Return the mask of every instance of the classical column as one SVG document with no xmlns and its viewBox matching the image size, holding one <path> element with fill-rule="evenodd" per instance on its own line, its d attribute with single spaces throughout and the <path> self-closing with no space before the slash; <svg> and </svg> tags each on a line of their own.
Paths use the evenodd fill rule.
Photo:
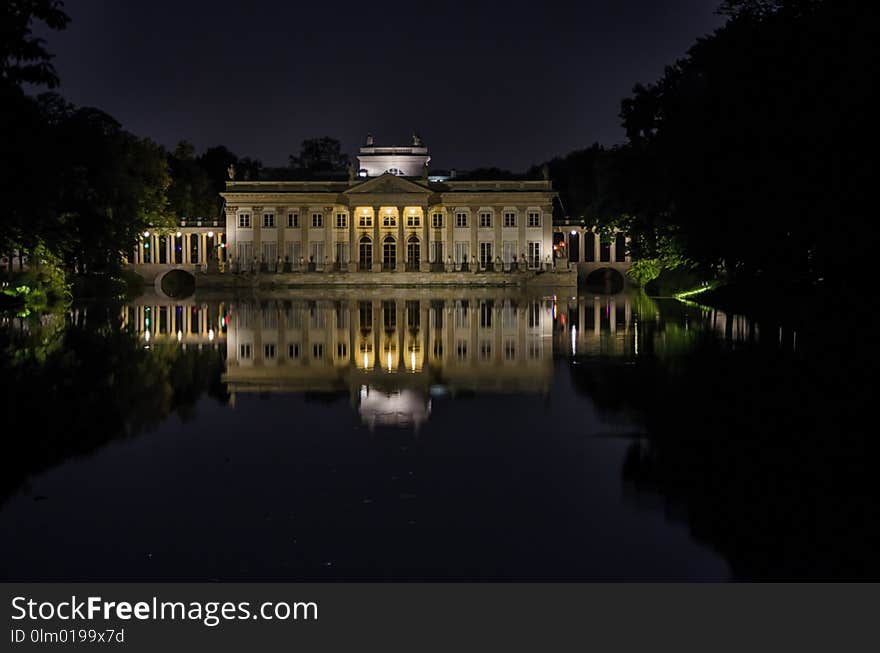
<svg viewBox="0 0 880 653">
<path fill-rule="evenodd" d="M 504 207 L 503 205 L 499 207 L 494 207 L 493 224 L 494 229 L 493 260 L 493 270 L 494 268 L 494 260 L 503 255 L 503 235 L 502 237 Z"/>
<path fill-rule="evenodd" d="M 586 258 L 586 234 L 587 232 L 583 229 L 579 229 L 579 248 L 578 263 L 584 263 Z"/>
<path fill-rule="evenodd" d="M 430 258 L 431 254 L 430 239 L 430 232 L 431 226 L 428 222 L 432 219 L 430 214 L 428 204 L 421 207 L 422 213 L 421 246 L 420 255 L 421 259 L 420 268 L 421 271 L 430 271 Z"/>
<path fill-rule="evenodd" d="M 517 249 L 518 247 L 517 258 L 519 263 L 521 256 L 528 256 L 528 246 L 526 234 L 526 230 L 528 219 L 528 207 L 523 212 L 517 207 L 516 211 L 517 231 Z"/>
<path fill-rule="evenodd" d="M 468 218 L 469 220 L 470 243 L 469 262 L 473 262 L 474 266 L 478 269 L 480 264 L 478 245 L 478 233 L 479 207 L 468 206 L 469 214 Z M 476 271 L 472 269 L 469 271 L 473 272 Z"/>
<path fill-rule="evenodd" d="M 382 271 L 382 245 L 380 242 L 380 237 L 379 222 L 381 218 L 380 213 L 382 207 L 376 206 L 373 210 L 373 266 L 372 264 L 373 271 Z"/>
<path fill-rule="evenodd" d="M 444 227 L 443 233 L 445 233 L 444 242 L 444 260 L 442 261 L 444 265 L 449 258 L 454 256 L 454 234 L 455 206 L 449 207 L 443 206 L 441 212 L 443 213 Z"/>
<path fill-rule="evenodd" d="M 358 213 L 358 207 L 352 205 L 349 209 L 348 225 L 349 247 L 348 261 L 344 262 L 347 264 L 353 261 L 357 261 L 358 252 L 357 245 L 357 235 L 356 222 L 359 218 Z M 347 267 L 348 271 L 353 271 L 353 268 Z"/>
<path fill-rule="evenodd" d="M 323 264 L 327 262 L 325 269 L 332 267 L 332 263 L 335 259 L 335 220 L 336 206 L 324 207 L 324 260 L 319 263 Z"/>
<path fill-rule="evenodd" d="M 594 263 L 601 263 L 601 234 L 594 230 Z"/>
<path fill-rule="evenodd" d="M 301 249 L 301 257 L 303 260 L 303 265 L 300 266 L 300 261 L 296 262 L 299 267 L 300 271 L 307 271 L 310 253 L 310 247 L 309 240 L 311 225 L 311 214 L 308 206 L 300 206 L 300 213 Z"/>
<path fill-rule="evenodd" d="M 255 257 L 258 265 L 257 270 L 262 270 L 262 253 L 261 240 L 262 216 L 263 206 L 254 206 L 252 210 L 252 222 L 251 226 L 253 233 L 253 257 Z M 248 268 L 250 269 L 251 262 L 248 262 Z"/>
<path fill-rule="evenodd" d="M 402 272 L 406 270 L 406 246 L 404 232 L 404 223 L 406 219 L 406 206 L 398 206 L 397 227 L 397 242 L 396 263 L 395 272 Z"/>
<path fill-rule="evenodd" d="M 276 208 L 277 249 L 277 257 L 281 259 L 283 265 L 286 253 L 286 235 L 287 217 L 288 209 L 282 206 Z M 278 272 L 283 272 L 283 266 L 281 270 L 275 270 Z"/>
</svg>

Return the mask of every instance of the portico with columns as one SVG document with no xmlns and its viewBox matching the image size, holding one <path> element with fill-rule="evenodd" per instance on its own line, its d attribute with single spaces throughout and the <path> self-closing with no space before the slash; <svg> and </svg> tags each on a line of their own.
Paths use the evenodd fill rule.
<svg viewBox="0 0 880 653">
<path fill-rule="evenodd" d="M 291 181 L 270 182 L 228 181 L 225 193 L 227 251 L 232 271 L 329 271 L 390 272 L 497 271 L 538 270 L 552 266 L 552 205 L 555 194 L 549 181 L 462 181 L 430 182 L 425 178 L 406 178 L 389 173 L 373 178 L 323 182 Z"/>
</svg>

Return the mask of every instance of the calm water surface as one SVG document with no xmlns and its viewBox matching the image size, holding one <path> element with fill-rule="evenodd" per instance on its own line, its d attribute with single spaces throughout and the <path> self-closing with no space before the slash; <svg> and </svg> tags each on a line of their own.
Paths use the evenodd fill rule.
<svg viewBox="0 0 880 653">
<path fill-rule="evenodd" d="M 8 413 L 0 504 L 0 577 L 7 580 L 417 580 L 714 580 L 768 578 L 862 578 L 876 573 L 868 538 L 877 531 L 866 495 L 867 464 L 861 434 L 848 423 L 850 394 L 841 392 L 828 354 L 803 334 L 697 306 L 633 295 L 530 296 L 501 291 L 394 291 L 181 301 L 143 298 L 128 306 L 79 306 L 66 315 L 3 319 L 3 374 Z"/>
</svg>

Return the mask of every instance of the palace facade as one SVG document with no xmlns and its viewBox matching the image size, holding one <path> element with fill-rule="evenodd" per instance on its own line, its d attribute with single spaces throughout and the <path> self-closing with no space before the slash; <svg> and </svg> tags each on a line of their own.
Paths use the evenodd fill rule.
<svg viewBox="0 0 880 653">
<path fill-rule="evenodd" d="M 360 151 L 357 169 L 351 168 L 348 181 L 229 181 L 222 196 L 225 200 L 227 261 L 233 271 L 303 271 L 331 269 L 354 272 L 501 271 L 539 269 L 552 264 L 552 205 L 556 195 L 549 181 L 428 181 L 429 154 L 416 134 L 410 147 L 377 147 L 370 136 Z"/>
<path fill-rule="evenodd" d="M 555 194 L 549 181 L 484 181 L 430 182 L 425 178 L 406 178 L 387 172 L 375 178 L 355 178 L 347 182 L 268 182 L 230 181 L 222 195 L 226 203 L 226 238 L 228 262 L 233 270 L 252 271 L 258 266 L 265 271 L 323 270 L 331 266 L 340 271 L 378 272 L 435 271 L 539 269 L 552 263 L 552 204 Z"/>
</svg>

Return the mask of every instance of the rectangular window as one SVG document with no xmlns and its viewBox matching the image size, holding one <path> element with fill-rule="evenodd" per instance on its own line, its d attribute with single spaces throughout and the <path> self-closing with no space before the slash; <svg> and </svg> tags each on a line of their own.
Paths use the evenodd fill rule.
<svg viewBox="0 0 880 653">
<path fill-rule="evenodd" d="M 482 228 L 492 228 L 492 214 L 489 212 L 481 212 L 479 215 L 479 226 Z"/>
<path fill-rule="evenodd" d="M 504 212 L 504 227 L 516 227 L 516 212 Z"/>
<path fill-rule="evenodd" d="M 363 213 L 359 215 L 358 221 L 359 227 L 372 227 L 372 215 L 368 213 L 366 214 Z"/>
<path fill-rule="evenodd" d="M 466 340 L 457 340 L 456 345 L 456 356 L 458 360 L 466 360 L 468 356 L 468 344 Z"/>
<path fill-rule="evenodd" d="M 491 341 L 483 340 L 480 344 L 480 359 L 483 361 L 487 361 L 491 359 L 492 353 L 492 345 Z"/>
<path fill-rule="evenodd" d="M 347 343 L 337 343 L 337 359 L 345 359 L 348 357 L 347 352 Z"/>
<path fill-rule="evenodd" d="M 484 268 L 489 267 L 492 263 L 492 242 L 479 242 L 480 265 Z"/>
<path fill-rule="evenodd" d="M 324 355 L 324 345 L 321 343 L 315 343 L 313 346 L 312 356 L 314 360 L 319 360 L 323 359 Z"/>
<path fill-rule="evenodd" d="M 287 258 L 293 269 L 298 269 L 301 263 L 302 253 L 302 241 L 292 241 L 285 244 L 287 249 L 286 254 Z"/>
<path fill-rule="evenodd" d="M 347 214 L 343 213 L 336 213 L 336 229 L 347 229 Z"/>
<path fill-rule="evenodd" d="M 467 216 L 467 212 L 457 212 L 455 215 L 455 226 L 459 228 L 464 228 L 468 226 Z"/>
<path fill-rule="evenodd" d="M 300 358 L 300 348 L 299 344 L 288 344 L 288 358 L 294 360 Z"/>
<path fill-rule="evenodd" d="M 287 228 L 299 228 L 299 219 L 298 213 L 294 212 L 289 212 L 287 216 Z"/>
<path fill-rule="evenodd" d="M 408 227 L 420 227 L 420 216 L 417 214 L 407 214 L 406 225 Z"/>
<path fill-rule="evenodd" d="M 323 214 L 319 213 L 312 213 L 312 228 L 323 228 Z"/>
<path fill-rule="evenodd" d="M 348 243 L 338 242 L 335 245 L 335 262 L 339 264 L 347 264 L 349 260 L 348 247 L 349 247 Z"/>
<path fill-rule="evenodd" d="M 469 243 L 466 241 L 459 241 L 454 244 L 455 263 L 460 264 L 469 262 Z"/>
<path fill-rule="evenodd" d="M 240 344 L 240 352 L 239 359 L 250 359 L 252 355 L 252 344 Z"/>
<path fill-rule="evenodd" d="M 276 356 L 276 344 L 265 344 L 264 347 L 264 359 L 269 360 L 273 360 Z"/>
<path fill-rule="evenodd" d="M 541 261 L 541 243 L 538 241 L 533 241 L 528 243 L 528 263 L 529 267 L 534 269 L 540 267 Z"/>
<path fill-rule="evenodd" d="M 443 227 L 443 213 L 432 213 L 432 228 L 439 229 Z"/>
<path fill-rule="evenodd" d="M 263 213 L 263 221 L 262 226 L 265 228 L 273 228 L 275 225 L 275 215 L 272 213 Z"/>
<path fill-rule="evenodd" d="M 391 227 L 396 226 L 396 216 L 392 213 L 386 212 L 383 216 L 383 227 Z"/>
<path fill-rule="evenodd" d="M 528 214 L 528 227 L 541 227 L 541 218 L 539 212 L 530 211 Z"/>
<path fill-rule="evenodd" d="M 238 215 L 238 219 L 239 217 L 238 224 L 239 228 L 250 228 L 251 226 L 250 218 L 251 218 L 250 214 L 243 213 Z"/>
</svg>

